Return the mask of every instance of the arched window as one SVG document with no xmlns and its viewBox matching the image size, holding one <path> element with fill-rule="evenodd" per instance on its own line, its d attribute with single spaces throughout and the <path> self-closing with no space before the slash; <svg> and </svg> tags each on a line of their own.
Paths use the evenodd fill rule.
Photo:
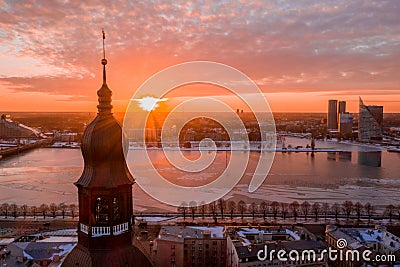
<svg viewBox="0 0 400 267">
<path fill-rule="evenodd" d="M 96 199 L 95 208 L 95 215 L 96 223 L 102 224 L 103 223 L 108 223 L 109 219 L 108 212 L 108 204 L 106 199 L 99 197 Z"/>
</svg>

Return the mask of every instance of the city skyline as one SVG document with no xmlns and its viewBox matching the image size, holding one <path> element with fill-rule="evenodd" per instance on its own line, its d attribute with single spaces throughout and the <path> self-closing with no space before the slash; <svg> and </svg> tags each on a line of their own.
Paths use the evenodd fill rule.
<svg viewBox="0 0 400 267">
<path fill-rule="evenodd" d="M 330 99 L 341 99 L 348 103 L 347 110 L 352 113 L 358 111 L 358 95 L 367 103 L 385 106 L 385 113 L 400 112 L 399 65 L 400 20 L 397 15 L 400 7 L 398 3 L 379 1 L 375 2 L 359 1 L 340 3 L 326 1 L 316 3 L 304 2 L 253 2 L 231 3 L 195 2 L 182 4 L 162 3 L 153 4 L 123 1 L 112 4 L 89 3 L 33 2 L 14 3 L 3 1 L 0 5 L 1 14 L 0 81 L 2 111 L 12 112 L 25 111 L 44 111 L 48 112 L 71 111 L 96 112 L 96 99 L 94 93 L 98 88 L 98 78 L 102 76 L 97 67 L 101 52 L 100 30 L 104 27 L 108 38 L 107 47 L 113 47 L 107 55 L 112 70 L 108 78 L 114 93 L 113 102 L 115 112 L 123 112 L 134 92 L 147 78 L 168 66 L 194 60 L 204 60 L 220 62 L 238 69 L 250 77 L 265 94 L 273 112 L 326 112 L 326 102 Z M 227 96 L 225 91 L 213 86 L 198 90 L 181 88 L 171 98 L 216 95 Z"/>
</svg>

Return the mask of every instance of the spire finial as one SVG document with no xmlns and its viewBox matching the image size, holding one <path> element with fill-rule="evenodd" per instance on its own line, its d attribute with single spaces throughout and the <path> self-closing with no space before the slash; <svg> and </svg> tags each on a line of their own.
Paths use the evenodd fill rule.
<svg viewBox="0 0 400 267">
<path fill-rule="evenodd" d="M 102 58 L 101 63 L 103 66 L 103 84 L 106 84 L 106 73 L 105 66 L 107 63 L 107 61 L 105 57 L 105 34 L 104 29 L 102 29 L 102 33 L 103 45 L 103 60 Z"/>
<path fill-rule="evenodd" d="M 112 93 L 110 89 L 108 87 L 106 83 L 106 69 L 105 67 L 107 63 L 107 61 L 105 57 L 105 34 L 104 29 L 102 29 L 103 47 L 103 60 L 102 58 L 101 63 L 103 66 L 103 83 L 102 87 L 98 90 L 97 94 L 98 94 L 99 105 L 97 106 L 100 114 L 110 114 L 111 112 L 112 107 L 111 102 L 111 97 Z"/>
</svg>

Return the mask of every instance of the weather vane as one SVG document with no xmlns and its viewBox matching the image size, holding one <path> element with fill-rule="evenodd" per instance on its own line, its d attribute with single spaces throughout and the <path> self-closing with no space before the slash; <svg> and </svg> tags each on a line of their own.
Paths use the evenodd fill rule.
<svg viewBox="0 0 400 267">
<path fill-rule="evenodd" d="M 102 64 L 105 65 L 107 64 L 107 61 L 105 55 L 105 34 L 104 29 L 102 29 L 103 49 L 103 55 Z"/>
</svg>

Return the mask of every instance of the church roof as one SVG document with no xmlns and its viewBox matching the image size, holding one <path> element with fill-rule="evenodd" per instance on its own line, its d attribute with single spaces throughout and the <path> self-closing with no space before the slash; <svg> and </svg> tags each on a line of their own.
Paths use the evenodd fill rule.
<svg viewBox="0 0 400 267">
<path fill-rule="evenodd" d="M 86 248 L 78 244 L 70 253 L 65 259 L 62 265 L 64 267 L 74 267 L 78 266 L 93 267 L 123 267 L 127 266 L 132 267 L 149 267 L 153 266 L 146 256 L 136 247 L 132 246 L 119 249 L 108 250 L 104 250 L 97 252 L 91 252 Z"/>
</svg>

